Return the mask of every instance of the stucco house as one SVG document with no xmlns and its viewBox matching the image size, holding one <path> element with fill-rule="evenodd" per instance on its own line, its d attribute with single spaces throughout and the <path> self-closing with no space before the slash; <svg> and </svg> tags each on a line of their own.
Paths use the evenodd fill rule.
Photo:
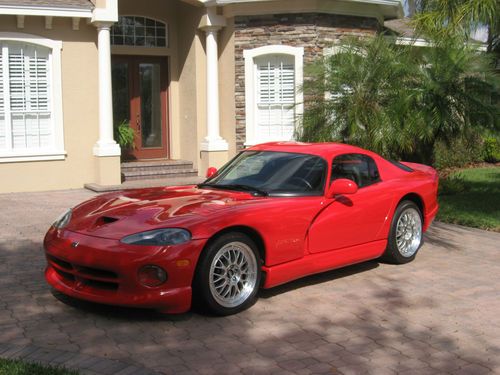
<svg viewBox="0 0 500 375">
<path fill-rule="evenodd" d="M 343 35 L 367 35 L 383 30 L 384 21 L 403 17 L 403 4 L 399 0 L 61 0 L 0 0 L 0 192 L 80 188 L 88 182 L 105 186 L 120 184 L 124 165 L 120 159 L 120 148 L 113 138 L 113 125 L 127 121 L 135 132 L 135 146 L 130 152 L 145 168 L 166 166 L 176 160 L 186 160 L 192 170 L 202 175 L 208 166 L 219 167 L 246 146 L 271 140 L 289 140 L 293 138 L 296 115 L 302 111 L 299 87 L 302 83 L 304 66 L 340 40 Z"/>
</svg>

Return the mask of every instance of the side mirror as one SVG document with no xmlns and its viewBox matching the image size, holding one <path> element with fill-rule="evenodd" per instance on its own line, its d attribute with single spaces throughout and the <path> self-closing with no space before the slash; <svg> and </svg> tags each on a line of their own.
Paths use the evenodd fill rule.
<svg viewBox="0 0 500 375">
<path fill-rule="evenodd" d="M 206 178 L 210 178 L 215 175 L 216 175 L 218 171 L 217 168 L 213 167 L 209 167 L 207 170 L 206 174 Z"/>
<path fill-rule="evenodd" d="M 349 179 L 345 179 L 341 178 L 342 179 L 337 179 L 333 181 L 329 188 L 327 192 L 327 198 L 333 198 L 337 195 L 344 195 L 355 194 L 358 189 L 358 185 L 353 181 Z"/>
</svg>

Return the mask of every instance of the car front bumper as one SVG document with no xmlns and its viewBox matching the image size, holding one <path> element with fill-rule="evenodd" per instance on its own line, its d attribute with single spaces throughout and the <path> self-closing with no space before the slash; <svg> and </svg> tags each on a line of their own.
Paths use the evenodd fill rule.
<svg viewBox="0 0 500 375">
<path fill-rule="evenodd" d="M 65 230 L 52 229 L 45 236 L 44 245 L 47 262 L 45 278 L 52 287 L 64 294 L 80 299 L 105 304 L 135 307 L 153 308 L 166 313 L 180 313 L 188 311 L 191 307 L 192 291 L 191 286 L 197 261 L 206 240 L 193 240 L 181 245 L 160 247 L 129 245 L 124 244 L 117 240 L 95 237 Z M 167 281 L 158 287 L 148 287 L 141 284 L 138 279 L 138 270 L 145 265 L 155 265 L 163 268 L 167 273 Z"/>
</svg>

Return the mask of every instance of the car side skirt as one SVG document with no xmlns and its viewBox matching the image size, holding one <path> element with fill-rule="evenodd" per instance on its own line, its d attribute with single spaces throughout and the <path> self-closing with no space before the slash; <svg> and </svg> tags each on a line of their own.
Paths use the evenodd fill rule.
<svg viewBox="0 0 500 375">
<path fill-rule="evenodd" d="M 289 262 L 270 267 L 263 266 L 262 270 L 266 273 L 265 281 L 263 287 L 264 289 L 271 288 L 302 277 L 334 269 L 377 258 L 381 256 L 385 250 L 387 245 L 387 240 L 386 239 L 337 250 L 307 255 L 302 258 Z"/>
</svg>

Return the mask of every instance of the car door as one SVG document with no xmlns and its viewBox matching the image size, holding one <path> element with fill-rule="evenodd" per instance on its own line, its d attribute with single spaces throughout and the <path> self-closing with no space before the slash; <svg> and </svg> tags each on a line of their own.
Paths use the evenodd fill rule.
<svg viewBox="0 0 500 375">
<path fill-rule="evenodd" d="M 332 170 L 330 182 L 339 178 L 346 178 L 355 181 L 360 189 L 354 194 L 337 196 L 331 201 L 325 201 L 326 206 L 318 215 L 311 225 L 309 232 L 309 252 L 315 253 L 341 249 L 374 241 L 382 238 L 381 229 L 388 217 L 393 196 L 392 192 L 387 189 L 381 180 L 376 163 L 370 156 L 363 154 L 343 154 L 335 157 L 332 163 Z"/>
</svg>

